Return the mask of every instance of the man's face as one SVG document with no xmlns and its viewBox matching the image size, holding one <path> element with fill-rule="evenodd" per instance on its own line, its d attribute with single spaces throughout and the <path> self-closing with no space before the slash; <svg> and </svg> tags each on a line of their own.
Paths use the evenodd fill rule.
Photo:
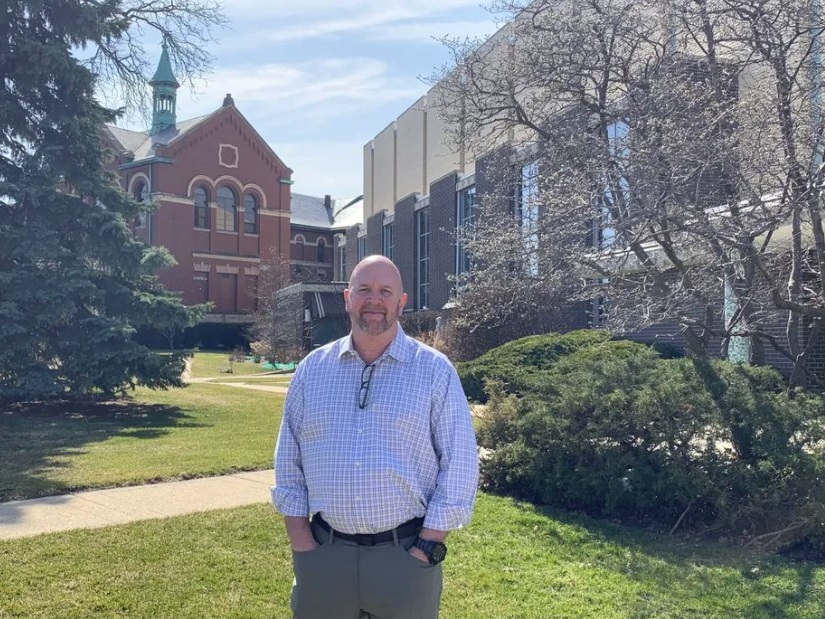
<svg viewBox="0 0 825 619">
<path fill-rule="evenodd" d="M 388 331 L 396 322 L 406 302 L 406 295 L 402 292 L 400 279 L 392 265 L 380 262 L 359 265 L 354 273 L 348 289 L 345 293 L 346 308 L 354 328 L 369 336 L 378 336 Z"/>
</svg>

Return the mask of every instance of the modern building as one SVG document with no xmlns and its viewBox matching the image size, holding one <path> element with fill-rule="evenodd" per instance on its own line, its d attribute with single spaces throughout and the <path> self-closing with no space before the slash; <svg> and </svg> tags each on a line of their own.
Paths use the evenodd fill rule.
<svg viewBox="0 0 825 619">
<path fill-rule="evenodd" d="M 350 269 L 362 256 L 375 253 L 391 256 L 400 269 L 404 286 L 409 293 L 408 310 L 449 310 L 455 290 L 450 276 L 458 275 L 470 268 L 467 255 L 455 241 L 456 233 L 474 219 L 473 205 L 499 188 L 503 177 L 501 161 L 504 152 L 509 177 L 516 179 L 511 188 L 511 211 L 524 219 L 524 196 L 536 189 L 536 160 L 528 140 L 516 130 L 493 132 L 485 147 L 474 152 L 455 141 L 456 131 L 449 131 L 439 111 L 444 92 L 439 82 L 428 92 L 365 144 L 363 151 L 365 225 L 351 228 L 346 235 L 347 264 Z M 598 298 L 589 303 L 572 304 L 560 321 L 567 330 L 600 325 L 603 306 Z M 662 321 L 630 335 L 642 339 L 654 339 L 685 348 L 685 340 L 674 322 Z M 489 57 L 505 62 L 514 38 L 508 23 L 480 48 Z M 687 79 L 699 64 L 691 61 L 691 40 L 680 40 L 672 30 L 662 30 L 663 39 L 676 58 L 685 59 Z M 754 98 L 760 95 L 759 75 L 743 73 L 731 91 L 731 96 Z M 810 368 L 825 376 L 825 333 L 810 351 Z M 787 372 L 791 365 L 786 352 L 766 346 L 765 356 L 768 362 Z M 714 196 L 713 174 L 696 180 L 709 206 Z M 720 286 L 717 310 L 722 321 L 727 309 L 727 300 Z M 784 337 L 785 321 L 780 319 L 770 326 L 779 342 Z M 599 244 L 607 229 L 593 232 L 594 243 Z M 549 110 L 547 122 L 562 114 L 563 110 Z"/>
</svg>

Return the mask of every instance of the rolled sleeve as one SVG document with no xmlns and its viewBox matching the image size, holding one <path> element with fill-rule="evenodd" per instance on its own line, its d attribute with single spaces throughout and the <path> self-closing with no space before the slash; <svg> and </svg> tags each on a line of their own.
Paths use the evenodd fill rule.
<svg viewBox="0 0 825 619">
<path fill-rule="evenodd" d="M 304 389 L 301 368 L 298 369 L 292 381 L 285 400 L 282 420 L 274 456 L 274 484 L 271 488 L 271 498 L 274 508 L 284 516 L 297 517 L 307 517 L 309 513 L 308 493 L 302 465 L 301 452 L 297 437 L 303 412 L 303 393 Z"/>
<path fill-rule="evenodd" d="M 444 371 L 434 378 L 432 421 L 433 444 L 439 461 L 439 471 L 436 482 L 436 489 L 428 504 L 424 526 L 433 530 L 448 531 L 464 527 L 470 522 L 478 483 L 478 460 L 477 445 L 470 410 L 458 376 L 451 364 L 447 363 Z"/>
</svg>

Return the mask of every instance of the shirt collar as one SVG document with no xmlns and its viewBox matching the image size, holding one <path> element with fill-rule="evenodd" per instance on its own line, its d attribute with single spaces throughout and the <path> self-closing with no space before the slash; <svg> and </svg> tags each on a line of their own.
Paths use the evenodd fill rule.
<svg viewBox="0 0 825 619">
<path fill-rule="evenodd" d="M 414 356 L 415 344 L 405 333 L 399 323 L 395 336 L 389 346 L 379 359 L 379 360 L 389 356 L 401 362 L 410 362 Z M 357 351 L 354 349 L 352 339 L 352 332 L 342 339 L 338 354 L 339 359 L 345 355 L 358 355 Z"/>
</svg>

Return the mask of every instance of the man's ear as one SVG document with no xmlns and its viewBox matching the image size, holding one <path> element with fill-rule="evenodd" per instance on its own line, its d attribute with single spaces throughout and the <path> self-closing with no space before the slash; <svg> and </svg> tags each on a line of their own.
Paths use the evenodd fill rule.
<svg viewBox="0 0 825 619">
<path fill-rule="evenodd" d="M 402 293 L 402 294 L 399 301 L 399 313 L 402 312 L 407 303 L 408 297 L 407 293 Z"/>
<path fill-rule="evenodd" d="M 345 308 L 349 310 L 349 290 L 348 288 L 343 290 L 343 296 L 345 303 Z"/>
</svg>

